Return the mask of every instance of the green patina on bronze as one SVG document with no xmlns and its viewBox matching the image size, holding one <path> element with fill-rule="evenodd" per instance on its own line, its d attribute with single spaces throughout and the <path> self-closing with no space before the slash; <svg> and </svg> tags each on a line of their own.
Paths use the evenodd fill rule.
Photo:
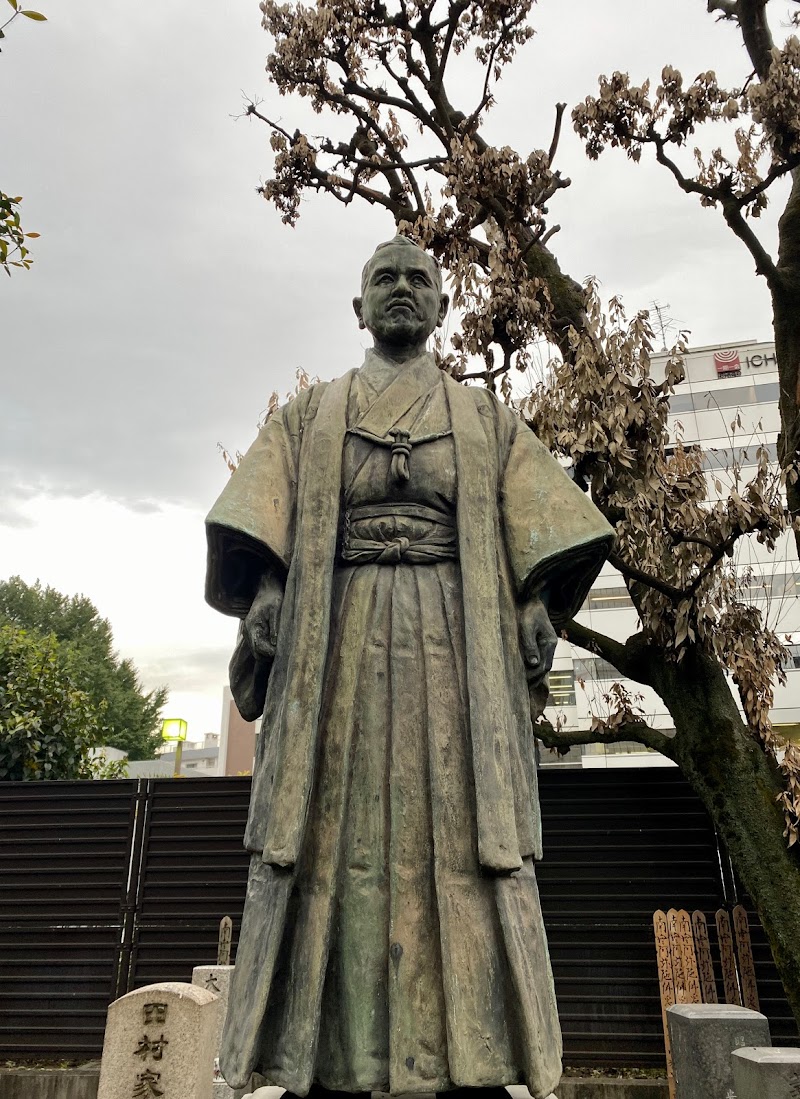
<svg viewBox="0 0 800 1099">
<path fill-rule="evenodd" d="M 209 563 L 206 598 L 219 610 L 246 619 L 231 669 L 235 698 L 247 717 L 264 712 L 245 842 L 253 857 L 221 1063 L 230 1085 L 241 1087 L 253 1071 L 301 1096 L 315 1084 L 341 1091 L 431 1092 L 525 1082 L 535 1097 L 549 1096 L 560 1076 L 561 1042 L 534 871 L 541 849 L 531 708 L 553 655 L 556 625 L 575 613 L 611 546 L 608 524 L 523 423 L 486 391 L 459 385 L 439 371 L 425 343 L 448 306 L 434 262 L 408 241 L 382 245 L 367 264 L 356 314 L 375 344 L 361 369 L 304 392 L 270 418 L 208 517 Z"/>
</svg>

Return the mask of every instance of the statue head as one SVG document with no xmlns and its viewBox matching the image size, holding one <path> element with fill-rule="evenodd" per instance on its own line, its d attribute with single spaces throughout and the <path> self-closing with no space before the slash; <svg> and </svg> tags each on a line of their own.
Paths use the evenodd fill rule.
<svg viewBox="0 0 800 1099">
<path fill-rule="evenodd" d="M 352 301 L 360 326 L 370 331 L 378 348 L 390 354 L 417 354 L 424 350 L 428 337 L 444 319 L 449 303 L 449 297 L 442 293 L 441 271 L 434 258 L 407 238 L 398 236 L 379 245 L 364 267 L 361 282 L 361 295 Z"/>
</svg>

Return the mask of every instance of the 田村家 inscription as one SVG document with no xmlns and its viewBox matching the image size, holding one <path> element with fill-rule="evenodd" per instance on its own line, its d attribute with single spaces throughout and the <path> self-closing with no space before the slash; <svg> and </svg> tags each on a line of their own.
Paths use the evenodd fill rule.
<svg viewBox="0 0 800 1099">
<path fill-rule="evenodd" d="M 185 1099 L 211 1099 L 215 1032 L 217 1021 L 217 997 L 207 990 L 189 984 L 166 983 L 137 990 L 116 1001 L 109 1007 L 97 1099 Z"/>
</svg>

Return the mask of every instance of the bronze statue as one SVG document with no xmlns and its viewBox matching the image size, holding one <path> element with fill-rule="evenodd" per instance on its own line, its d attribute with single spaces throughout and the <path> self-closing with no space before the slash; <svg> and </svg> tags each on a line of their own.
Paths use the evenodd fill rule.
<svg viewBox="0 0 800 1099">
<path fill-rule="evenodd" d="M 534 868 L 542 854 L 529 689 L 540 687 L 552 661 L 558 625 L 576 612 L 611 546 L 611 528 L 524 423 L 485 389 L 460 385 L 438 369 L 426 343 L 448 308 L 437 263 L 417 246 L 399 236 L 378 248 L 364 269 L 355 314 L 375 340 L 362 368 L 303 392 L 271 417 L 208 516 L 208 602 L 244 621 L 231 672 L 235 698 L 246 717 L 263 714 L 245 842 L 253 857 L 220 1064 L 229 1085 L 244 1087 L 253 1069 L 291 1092 L 440 1092 L 525 1082 L 536 1099 L 549 1095 L 560 1079 L 561 1040 Z"/>
</svg>

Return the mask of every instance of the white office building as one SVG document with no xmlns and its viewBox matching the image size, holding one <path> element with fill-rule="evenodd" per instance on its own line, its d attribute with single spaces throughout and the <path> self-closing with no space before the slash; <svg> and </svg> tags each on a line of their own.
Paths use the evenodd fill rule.
<svg viewBox="0 0 800 1099">
<path fill-rule="evenodd" d="M 776 444 L 779 428 L 777 367 L 773 343 L 746 342 L 693 349 L 685 358 L 686 379 L 677 387 L 671 401 L 671 432 L 687 445 L 698 444 L 703 448 L 710 479 L 716 474 L 723 482 L 732 452 L 742 462 L 745 481 L 759 445 L 765 445 L 772 460 L 776 460 Z M 588 728 L 592 713 L 604 714 L 603 696 L 614 681 L 621 682 L 633 695 L 639 695 L 646 721 L 665 732 L 674 726 L 660 698 L 652 690 L 622 679 L 611 666 L 561 640 L 558 646 L 550 678 L 551 703 L 546 714 L 552 720 L 558 716 L 568 728 Z M 751 596 L 766 612 L 770 624 L 800 642 L 800 571 L 793 538 L 787 537 L 775 553 L 768 553 L 751 538 L 739 542 L 737 566 L 752 570 Z M 620 574 L 606 564 L 577 619 L 597 631 L 622 642 L 639 628 L 637 615 Z M 636 744 L 578 747 L 561 759 L 543 748 L 541 765 L 582 766 L 671 765 L 667 759 Z M 795 736 L 800 728 L 800 645 L 792 646 L 792 663 L 787 671 L 787 686 L 776 688 L 773 722 Z M 654 373 L 663 372 L 666 355 L 654 355 Z"/>
</svg>

